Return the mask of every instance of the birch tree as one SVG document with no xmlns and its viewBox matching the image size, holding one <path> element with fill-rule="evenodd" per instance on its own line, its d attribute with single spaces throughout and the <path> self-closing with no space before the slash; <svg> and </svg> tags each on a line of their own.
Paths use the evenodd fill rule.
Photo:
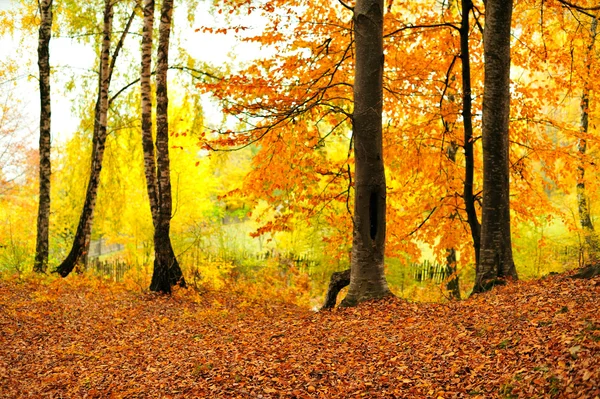
<svg viewBox="0 0 600 399">
<path fill-rule="evenodd" d="M 39 11 L 41 20 L 39 29 L 38 50 L 39 83 L 40 95 L 40 122 L 39 145 L 39 198 L 37 222 L 37 229 L 36 250 L 34 266 L 34 272 L 43 273 L 47 270 L 49 247 L 50 190 L 51 164 L 50 158 L 51 148 L 51 106 L 50 83 L 50 59 L 49 46 L 50 42 L 53 16 L 52 7 L 52 0 L 39 0 Z"/>
<path fill-rule="evenodd" d="M 90 241 L 95 206 L 102 167 L 107 135 L 107 125 L 109 102 L 109 88 L 116 61 L 135 16 L 135 9 L 131 14 L 129 18 L 111 57 L 111 39 L 113 31 L 114 0 L 104 0 L 103 23 L 98 86 L 98 94 L 94 114 L 94 123 L 92 143 L 92 152 L 90 174 L 83 207 L 71 249 L 67 257 L 56 270 L 62 277 L 66 277 L 78 263 L 83 263 L 86 256 Z"/>
<path fill-rule="evenodd" d="M 151 76 L 152 43 L 154 16 L 154 0 L 144 0 L 144 23 L 142 41 L 142 63 L 141 68 L 142 136 L 146 181 L 154 229 L 154 269 L 150 287 L 152 291 L 169 293 L 172 286 L 176 284 L 185 285 L 185 281 L 173 250 L 170 238 L 170 224 L 172 213 L 172 202 L 170 173 L 167 74 L 169 63 L 168 55 L 173 8 L 173 0 L 165 0 L 162 4 L 157 54 L 156 79 L 156 142 L 154 147 L 152 139 L 152 127 Z"/>
</svg>

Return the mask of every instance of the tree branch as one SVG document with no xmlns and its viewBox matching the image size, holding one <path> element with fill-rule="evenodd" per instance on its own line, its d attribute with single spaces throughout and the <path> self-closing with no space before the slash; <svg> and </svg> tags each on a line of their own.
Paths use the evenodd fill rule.
<svg viewBox="0 0 600 399">
<path fill-rule="evenodd" d="M 452 23 L 441 23 L 440 24 L 436 24 L 414 25 L 406 25 L 389 33 L 384 35 L 383 37 L 386 38 L 394 35 L 402 31 L 410 29 L 418 29 L 437 28 L 441 28 L 445 27 L 452 28 L 460 32 L 460 28 L 456 25 Z"/>
<path fill-rule="evenodd" d="M 557 0 L 561 3 L 571 8 L 575 9 L 579 11 L 595 11 L 600 10 L 600 5 L 593 6 L 591 7 L 587 7 L 579 6 L 567 0 Z"/>
<path fill-rule="evenodd" d="M 352 7 L 348 5 L 341 0 L 338 0 L 339 3 L 344 7 L 349 10 L 353 12 L 354 11 L 354 7 Z"/>
<path fill-rule="evenodd" d="M 427 217 L 413 230 L 409 233 L 408 232 L 407 237 L 412 235 L 418 231 L 430 218 L 437 209 L 437 206 L 435 206 L 431 211 Z"/>
<path fill-rule="evenodd" d="M 137 4 L 136 4 L 126 24 L 125 28 L 120 37 L 118 43 L 117 42 L 111 61 L 109 68 L 108 75 L 109 82 L 110 81 L 113 73 L 117 57 L 119 53 L 123 46 L 125 38 L 127 35 L 134 19 L 136 15 Z"/>
<path fill-rule="evenodd" d="M 188 67 L 180 66 L 171 66 L 167 69 L 177 70 L 190 73 L 191 72 L 204 75 L 211 78 L 218 80 L 222 80 L 223 78 L 218 77 L 209 73 L 192 68 Z M 140 77 L 136 79 L 120 89 L 120 90 L 111 97 L 109 101 L 109 105 L 112 105 L 113 102 L 118 96 L 131 87 L 137 84 L 140 80 Z M 155 75 L 157 71 L 152 71 L 150 75 Z M 201 79 L 197 76 L 192 75 L 192 77 L 196 79 Z"/>
</svg>

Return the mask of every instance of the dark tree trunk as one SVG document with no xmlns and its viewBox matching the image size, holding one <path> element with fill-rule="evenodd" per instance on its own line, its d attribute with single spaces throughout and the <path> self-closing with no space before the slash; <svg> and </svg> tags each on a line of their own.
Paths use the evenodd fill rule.
<svg viewBox="0 0 600 399">
<path fill-rule="evenodd" d="M 47 268 L 49 249 L 49 231 L 51 163 L 50 159 L 51 147 L 51 106 L 50 83 L 50 62 L 49 45 L 50 41 L 53 15 L 52 10 L 52 0 L 40 0 L 39 9 L 41 20 L 39 29 L 38 54 L 40 98 L 40 128 L 39 151 L 39 199 L 37 223 L 37 229 L 36 250 L 34 266 L 34 272 L 45 273 Z"/>
<path fill-rule="evenodd" d="M 72 247 L 67 257 L 56 270 L 62 277 L 67 277 L 77 264 L 81 263 L 86 259 L 89 248 L 94 213 L 107 135 L 108 97 L 108 92 L 115 63 L 135 15 L 135 10 L 131 15 L 116 47 L 111 60 L 110 53 L 113 16 L 113 0 L 105 0 L 102 43 L 100 57 L 99 80 L 98 96 L 95 108 L 94 125 L 92 144 L 92 156 L 90 174 L 84 204 Z"/>
<path fill-rule="evenodd" d="M 463 121 L 464 127 L 465 178 L 463 190 L 463 199 L 467 215 L 467 221 L 470 227 L 475 255 L 476 264 L 480 263 L 481 227 L 477 215 L 475 204 L 475 197 L 473 192 L 474 176 L 474 149 L 472 117 L 471 82 L 469 42 L 469 15 L 473 6 L 471 0 L 462 0 L 462 16 L 460 33 L 462 70 Z"/>
<path fill-rule="evenodd" d="M 575 279 L 590 279 L 600 275 L 600 264 L 592 264 L 579 269 L 578 268 L 579 271 L 571 276 L 570 277 L 570 278 Z"/>
<path fill-rule="evenodd" d="M 150 287 L 151 291 L 170 293 L 172 285 L 177 284 L 185 287 L 185 281 L 171 244 L 170 237 L 170 224 L 172 212 L 172 203 L 170 173 L 168 115 L 167 71 L 168 67 L 168 53 L 170 33 L 172 20 L 173 0 L 164 0 L 161 11 L 157 59 L 156 86 L 156 99 L 157 103 L 156 110 L 157 127 L 156 138 L 156 156 L 158 192 L 157 198 L 158 202 L 158 216 L 155 226 L 154 242 L 155 250 L 154 270 Z"/>
<path fill-rule="evenodd" d="M 446 288 L 454 299 L 461 299 L 459 281 L 459 277 L 457 271 L 456 253 L 455 249 L 452 248 L 447 250 L 446 263 L 446 275 L 448 279 L 446 284 Z"/>
<path fill-rule="evenodd" d="M 481 227 L 479 222 L 475 205 L 476 201 L 473 189 L 474 181 L 474 147 L 472 117 L 471 80 L 470 65 L 469 36 L 470 29 L 469 14 L 473 7 L 472 0 L 461 0 L 461 8 L 460 45 L 461 49 L 460 56 L 462 64 L 462 109 L 464 134 L 463 139 L 463 146 L 465 157 L 465 178 L 463 182 L 463 199 L 467 216 L 467 222 L 470 228 L 476 263 L 479 264 L 480 250 L 480 235 Z M 453 298 L 460 299 L 459 279 L 456 270 L 456 252 L 454 248 L 447 248 L 446 275 L 451 276 L 446 285 Z M 452 162 L 456 162 L 456 154 L 459 146 L 453 140 L 446 150 L 447 156 Z M 452 218 L 457 216 L 453 213 Z"/>
<path fill-rule="evenodd" d="M 585 181 L 585 168 L 582 160 L 577 167 L 577 192 L 578 210 L 580 222 L 584 234 L 586 250 L 588 254 L 590 262 L 594 263 L 598 262 L 598 241 L 594 229 L 589 210 L 589 201 L 586 194 Z M 580 129 L 582 136 L 578 142 L 578 151 L 581 157 L 585 156 L 587 148 L 587 141 L 585 137 L 588 133 L 589 117 L 589 96 L 590 94 L 589 85 L 591 64 L 594 56 L 593 52 L 595 43 L 597 24 L 598 20 L 594 18 L 591 24 L 591 39 L 586 57 L 586 76 L 581 103 L 581 122 Z"/>
<path fill-rule="evenodd" d="M 358 0 L 354 8 L 355 66 L 353 127 L 355 164 L 355 198 L 353 224 L 353 242 L 349 291 L 340 306 L 353 306 L 364 301 L 392 295 L 388 287 L 384 272 L 384 256 L 386 229 L 386 184 L 382 146 L 382 108 L 383 96 L 382 81 L 384 61 L 383 46 L 383 0 Z"/>
<path fill-rule="evenodd" d="M 512 255 L 510 220 L 509 185 L 509 122 L 510 100 L 510 34 L 512 11 L 512 0 L 486 0 L 486 16 L 484 34 L 484 49 L 485 69 L 482 124 L 483 148 L 483 170 L 484 174 L 481 237 L 480 262 L 477 266 L 474 293 L 486 291 L 495 285 L 504 283 L 506 279 L 517 279 L 517 274 Z"/>
<path fill-rule="evenodd" d="M 350 284 L 350 269 L 347 269 L 341 272 L 334 272 L 331 277 L 328 289 L 324 303 L 321 309 L 327 309 L 334 308 L 336 304 L 338 295 L 341 290 L 342 289 Z"/>
</svg>

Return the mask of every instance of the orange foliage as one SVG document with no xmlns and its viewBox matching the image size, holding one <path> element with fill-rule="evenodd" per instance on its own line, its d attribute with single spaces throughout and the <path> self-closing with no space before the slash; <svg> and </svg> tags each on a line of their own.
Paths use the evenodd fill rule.
<svg viewBox="0 0 600 399">
<path fill-rule="evenodd" d="M 330 240 L 333 249 L 341 252 L 348 246 L 351 222 L 347 209 L 351 209 L 353 164 L 351 130 L 353 66 L 352 13 L 339 2 L 286 1 L 273 0 L 259 7 L 248 1 L 231 0 L 221 3 L 222 11 L 232 14 L 259 13 L 265 23 L 261 33 L 249 37 L 247 32 L 240 37 L 273 50 L 271 56 L 258 60 L 239 72 L 226 75 L 220 80 L 198 86 L 202 92 L 214 95 L 223 105 L 223 111 L 242 120 L 242 127 L 236 131 L 214 131 L 203 144 L 208 148 L 255 146 L 258 151 L 243 191 L 248 197 L 266 199 L 278 212 L 305 215 L 308 221 L 317 214 L 332 228 L 343 232 Z M 461 150 L 455 163 L 446 155 L 449 144 L 463 145 L 461 77 L 459 31 L 461 9 L 457 2 L 390 2 L 385 16 L 384 143 L 388 183 L 388 232 L 387 255 L 396 257 L 406 253 L 415 257 L 420 253 L 416 241 L 432 244 L 440 258 L 450 246 L 461 251 L 461 262 L 474 260 L 462 197 L 464 164 Z M 567 8 L 558 1 L 515 1 L 511 119 L 511 192 L 515 223 L 538 220 L 538 215 L 556 215 L 568 219 L 567 211 L 554 197 L 574 192 L 577 157 L 575 144 L 581 136 L 578 124 L 579 98 L 585 85 L 596 85 L 599 68 L 591 61 L 590 79 L 584 79 L 584 52 L 589 44 L 589 17 Z M 475 149 L 475 194 L 481 196 L 481 101 L 483 90 L 483 62 L 482 29 L 484 25 L 484 3 L 475 0 L 470 39 L 471 71 Z M 275 222 L 269 222 L 259 232 L 285 230 L 289 219 L 282 217 Z M 592 152 L 598 147 L 594 126 L 585 137 Z M 596 172 L 596 164 L 586 155 L 586 166 Z M 588 186 L 594 195 L 599 188 L 593 183 Z"/>
</svg>

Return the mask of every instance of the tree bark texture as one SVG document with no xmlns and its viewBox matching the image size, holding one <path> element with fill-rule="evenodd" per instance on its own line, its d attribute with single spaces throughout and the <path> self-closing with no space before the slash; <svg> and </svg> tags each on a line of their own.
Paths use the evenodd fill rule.
<svg viewBox="0 0 600 399">
<path fill-rule="evenodd" d="M 81 260 L 86 255 L 85 251 L 89 246 L 93 216 L 96 200 L 105 146 L 107 131 L 108 93 L 110 82 L 109 63 L 113 16 L 113 5 L 112 0 L 105 0 L 104 18 L 100 59 L 98 96 L 95 108 L 95 117 L 92 144 L 92 155 L 90 173 L 85 199 L 72 247 L 67 257 L 56 270 L 62 277 L 66 277 Z"/>
<path fill-rule="evenodd" d="M 329 285 L 324 304 L 321 309 L 330 309 L 335 307 L 337 301 L 337 297 L 341 289 L 342 289 L 350 284 L 350 268 L 340 272 L 334 272 L 331 276 Z"/>
<path fill-rule="evenodd" d="M 161 11 L 157 57 L 156 78 L 156 158 L 158 191 L 157 189 L 158 216 L 155 226 L 154 240 L 155 250 L 154 270 L 150 287 L 151 291 L 170 293 L 172 285 L 179 284 L 184 287 L 185 281 L 173 250 L 170 238 L 170 224 L 172 213 L 172 200 L 170 174 L 168 108 L 167 78 L 168 62 L 168 53 L 172 20 L 173 0 L 164 0 Z"/>
<path fill-rule="evenodd" d="M 598 256 L 599 246 L 590 214 L 589 200 L 586 194 L 585 179 L 585 167 L 582 159 L 577 168 L 577 184 L 576 188 L 580 223 L 584 233 L 586 250 L 588 254 L 590 262 L 594 263 L 598 262 Z M 580 129 L 582 136 L 578 142 L 578 151 L 581 158 L 585 156 L 587 148 L 587 141 L 585 137 L 588 133 L 589 117 L 589 98 L 590 94 L 589 85 L 591 64 L 594 56 L 594 50 L 598 20 L 594 18 L 591 24 L 590 32 L 591 36 L 586 57 L 586 77 L 581 102 L 581 120 Z"/>
<path fill-rule="evenodd" d="M 355 66 L 353 127 L 355 164 L 355 198 L 353 224 L 353 243 L 349 291 L 340 306 L 353 306 L 364 301 L 392 295 L 388 287 L 384 272 L 384 257 L 386 229 L 386 184 L 382 146 L 382 106 L 383 96 L 382 81 L 384 61 L 383 46 L 383 0 L 358 0 L 354 8 Z"/>
<path fill-rule="evenodd" d="M 74 268 L 77 264 L 86 262 L 89 249 L 95 207 L 107 135 L 107 123 L 109 103 L 108 94 L 113 71 L 120 51 L 136 14 L 134 10 L 130 16 L 118 42 L 111 59 L 110 53 L 113 17 L 114 13 L 113 6 L 113 0 L 105 0 L 102 40 L 100 56 L 99 79 L 98 94 L 94 114 L 94 124 L 92 142 L 92 153 L 90 173 L 84 203 L 72 247 L 67 257 L 56 270 L 62 277 L 66 277 Z"/>
<path fill-rule="evenodd" d="M 446 264 L 446 274 L 448 277 L 446 284 L 446 289 L 449 291 L 452 298 L 460 300 L 461 298 L 459 282 L 459 277 L 457 271 L 456 250 L 453 248 L 447 249 Z"/>
<path fill-rule="evenodd" d="M 475 197 L 473 192 L 474 172 L 474 147 L 472 117 L 471 80 L 469 43 L 469 15 L 473 6 L 471 0 L 462 0 L 462 16 L 460 33 L 462 71 L 462 83 L 464 138 L 465 170 L 465 178 L 463 186 L 463 199 L 467 215 L 467 221 L 470 228 L 475 254 L 476 264 L 480 263 L 481 231 L 481 226 L 478 219 L 475 204 Z"/>
<path fill-rule="evenodd" d="M 39 83 L 40 93 L 40 126 L 39 149 L 39 197 L 37 225 L 36 251 L 34 265 L 34 272 L 45 273 L 47 268 L 49 251 L 49 228 L 51 176 L 51 105 L 50 82 L 50 59 L 49 48 L 53 16 L 52 7 L 52 0 L 40 0 L 39 9 L 41 21 L 39 29 L 38 50 Z"/>
<path fill-rule="evenodd" d="M 509 124 L 510 102 L 510 34 L 512 11 L 512 0 L 487 0 L 484 34 L 484 52 L 485 68 L 482 124 L 483 148 L 483 196 L 480 261 L 477 266 L 474 293 L 486 291 L 495 285 L 504 283 L 506 279 L 516 279 L 517 275 L 512 253 L 510 221 L 509 184 Z"/>
<path fill-rule="evenodd" d="M 153 223 L 155 228 L 158 221 L 158 215 L 157 182 L 155 154 L 152 131 L 152 106 L 151 83 L 151 75 L 153 32 L 155 4 L 154 0 L 145 0 L 143 12 L 144 17 L 142 39 L 142 43 L 141 84 L 141 101 L 142 141 L 146 181 Z"/>
<path fill-rule="evenodd" d="M 113 54 L 110 58 L 110 63 L 108 67 L 108 75 L 107 92 L 112 80 L 112 76 L 118 56 L 124 44 L 125 39 L 131 27 L 133 20 L 136 15 L 136 8 L 135 6 L 117 43 Z M 95 205 L 91 209 L 91 214 L 87 226 L 84 231 L 85 236 L 83 240 L 84 244 L 84 248 L 82 250 L 82 255 L 78 262 L 87 265 L 88 263 L 88 257 L 92 231 L 94 215 Z M 98 123 L 99 118 L 96 117 L 94 126 L 95 132 L 99 132 L 100 126 Z M 106 106 L 106 120 L 107 118 L 108 110 L 110 106 L 110 99 Z M 104 143 L 106 139 L 106 125 L 104 125 Z M 100 169 L 102 166 L 102 159 L 100 159 Z M 97 184 L 99 184 L 99 176 L 98 180 Z"/>
</svg>

